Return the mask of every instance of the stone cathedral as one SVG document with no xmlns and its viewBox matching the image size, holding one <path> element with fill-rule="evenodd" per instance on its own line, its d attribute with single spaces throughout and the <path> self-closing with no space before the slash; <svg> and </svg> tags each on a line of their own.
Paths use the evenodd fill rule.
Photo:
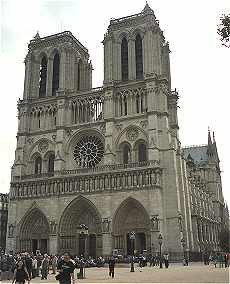
<svg viewBox="0 0 230 284">
<path fill-rule="evenodd" d="M 20 251 L 40 251 L 52 254 L 67 251 L 74 255 L 84 254 L 90 256 L 110 255 L 115 251 L 124 255 L 159 252 L 159 235 L 162 235 L 162 251 L 169 253 L 170 257 L 177 258 L 187 251 L 192 255 L 205 249 L 218 250 L 218 235 L 223 225 L 224 213 L 227 209 L 223 199 L 218 154 L 215 140 L 209 132 L 207 145 L 201 146 L 182 148 L 178 134 L 179 129 L 177 115 L 178 92 L 171 90 L 169 47 L 152 9 L 147 4 L 142 11 L 134 15 L 111 20 L 103 40 L 104 52 L 104 79 L 102 87 L 92 88 L 92 66 L 87 49 L 68 31 L 41 38 L 38 33 L 30 42 L 25 60 L 25 75 L 23 99 L 18 100 L 18 123 L 17 144 L 11 178 L 7 243 L 7 250 Z M 79 227 L 82 223 L 88 227 L 88 234 L 79 234 Z M 130 232 L 135 232 L 135 240 L 131 243 Z"/>
</svg>

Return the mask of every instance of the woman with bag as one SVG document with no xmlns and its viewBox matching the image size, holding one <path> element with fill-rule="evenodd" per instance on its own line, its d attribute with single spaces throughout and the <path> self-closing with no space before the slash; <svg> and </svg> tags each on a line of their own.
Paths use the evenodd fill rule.
<svg viewBox="0 0 230 284">
<path fill-rule="evenodd" d="M 27 281 L 28 279 L 28 283 L 30 283 L 30 280 L 28 272 L 23 261 L 21 260 L 20 259 L 16 265 L 16 268 L 14 272 L 14 275 L 12 283 L 13 284 L 13 283 L 18 284 L 24 284 L 26 279 Z"/>
</svg>

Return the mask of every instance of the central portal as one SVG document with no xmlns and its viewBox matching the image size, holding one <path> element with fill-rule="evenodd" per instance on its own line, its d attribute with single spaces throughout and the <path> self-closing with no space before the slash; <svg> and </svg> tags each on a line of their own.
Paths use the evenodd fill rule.
<svg viewBox="0 0 230 284">
<path fill-rule="evenodd" d="M 69 251 L 71 254 L 80 256 L 81 255 L 94 257 L 102 255 L 102 247 L 101 222 L 101 218 L 95 206 L 87 199 L 83 197 L 78 197 L 70 203 L 68 207 L 65 210 L 61 219 L 59 245 L 60 253 L 63 253 L 65 251 Z M 79 225 L 84 225 L 88 228 L 87 233 L 79 234 L 78 229 Z"/>
</svg>

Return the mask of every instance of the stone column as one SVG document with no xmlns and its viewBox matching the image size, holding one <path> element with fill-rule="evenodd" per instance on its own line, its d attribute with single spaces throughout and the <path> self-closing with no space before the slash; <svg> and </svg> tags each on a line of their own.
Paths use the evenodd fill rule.
<svg viewBox="0 0 230 284">
<path fill-rule="evenodd" d="M 66 87 L 65 83 L 67 82 L 65 82 L 66 76 L 66 50 L 64 48 L 61 50 L 60 61 L 60 67 L 59 84 L 59 88 L 60 90 L 64 90 Z"/>
<path fill-rule="evenodd" d="M 102 232 L 103 250 L 103 256 L 108 256 L 112 254 L 112 243 L 111 226 L 111 219 L 107 218 L 103 218 L 102 221 Z"/>
<path fill-rule="evenodd" d="M 50 255 L 57 254 L 58 252 L 58 239 L 57 235 L 50 235 L 49 238 L 49 253 Z"/>
<path fill-rule="evenodd" d="M 47 70 L 47 76 L 46 91 L 46 96 L 52 96 L 52 88 L 53 72 L 53 58 L 49 57 L 48 59 Z"/>
<path fill-rule="evenodd" d="M 31 56 L 32 55 L 28 54 L 25 59 L 24 64 L 25 62 L 25 73 L 24 84 L 24 88 L 23 99 L 25 100 L 29 98 L 30 93 L 31 81 L 32 70 L 31 66 L 32 68 Z"/>
<path fill-rule="evenodd" d="M 129 70 L 128 72 L 129 80 L 134 80 L 136 76 L 136 67 L 135 50 L 135 40 L 133 39 L 129 39 L 128 44 L 128 70 Z"/>
<path fill-rule="evenodd" d="M 33 59 L 32 63 L 31 74 L 31 79 L 30 77 L 31 82 L 30 87 L 31 97 L 39 97 L 39 84 L 40 68 L 40 61 L 38 60 Z"/>
<path fill-rule="evenodd" d="M 116 71 L 117 75 L 115 79 L 116 80 L 120 81 L 122 79 L 121 68 L 121 42 L 116 42 L 115 44 L 116 48 L 115 46 L 116 50 L 116 68 L 117 66 Z"/>
</svg>

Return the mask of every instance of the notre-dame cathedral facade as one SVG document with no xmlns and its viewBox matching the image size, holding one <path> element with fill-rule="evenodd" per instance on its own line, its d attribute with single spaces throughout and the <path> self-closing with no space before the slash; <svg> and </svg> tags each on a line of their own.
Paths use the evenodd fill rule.
<svg viewBox="0 0 230 284">
<path fill-rule="evenodd" d="M 67 251 L 77 255 L 83 253 L 90 256 L 109 255 L 115 250 L 122 254 L 142 253 L 144 251 L 155 253 L 159 251 L 159 234 L 162 238 L 162 251 L 167 251 L 171 257 L 178 257 L 185 251 L 194 253 L 207 249 L 217 250 L 219 242 L 218 237 L 223 222 L 225 206 L 222 193 L 218 154 L 215 141 L 209 136 L 208 145 L 183 149 L 179 140 L 177 110 L 178 94 L 176 90 L 171 91 L 169 48 L 152 9 L 146 4 L 145 8 L 138 14 L 111 20 L 103 41 L 104 49 L 104 79 L 103 86 L 99 88 L 92 88 L 92 66 L 87 49 L 68 31 L 41 38 L 38 33 L 30 42 L 25 62 L 25 78 L 23 99 L 18 101 L 18 117 L 19 121 L 15 159 L 12 169 L 7 240 L 7 249 L 17 251 L 34 251 L 38 249 L 52 254 Z M 79 233 L 79 224 L 85 224 L 88 228 L 87 236 Z M 135 241 L 131 241 L 130 232 L 135 232 Z"/>
</svg>

